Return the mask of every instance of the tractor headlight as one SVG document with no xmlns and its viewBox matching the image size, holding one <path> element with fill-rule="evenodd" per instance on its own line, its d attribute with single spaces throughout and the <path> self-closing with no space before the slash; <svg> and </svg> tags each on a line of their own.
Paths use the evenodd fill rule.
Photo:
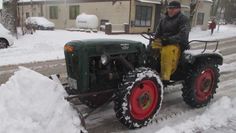
<svg viewBox="0 0 236 133">
<path fill-rule="evenodd" d="M 107 64 L 109 60 L 109 56 L 105 54 L 104 53 L 101 57 L 101 62 L 104 66 L 105 65 Z"/>
</svg>

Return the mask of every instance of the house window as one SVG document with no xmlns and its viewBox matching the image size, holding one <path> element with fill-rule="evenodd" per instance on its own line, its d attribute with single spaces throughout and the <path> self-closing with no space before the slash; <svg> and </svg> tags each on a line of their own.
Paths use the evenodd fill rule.
<svg viewBox="0 0 236 133">
<path fill-rule="evenodd" d="M 56 6 L 51 6 L 49 7 L 50 15 L 50 19 L 58 19 L 58 7 Z"/>
<path fill-rule="evenodd" d="M 197 16 L 197 25 L 203 25 L 204 19 L 204 13 L 198 13 Z"/>
<path fill-rule="evenodd" d="M 136 8 L 135 24 L 135 26 L 139 26 L 143 27 L 147 26 L 151 26 L 152 9 L 152 7 L 146 6 L 141 6 L 137 5 Z"/>
<path fill-rule="evenodd" d="M 77 15 L 79 15 L 80 11 L 80 6 L 78 5 L 72 5 L 74 6 L 70 6 L 69 9 L 69 15 L 70 19 L 76 19 Z"/>
</svg>

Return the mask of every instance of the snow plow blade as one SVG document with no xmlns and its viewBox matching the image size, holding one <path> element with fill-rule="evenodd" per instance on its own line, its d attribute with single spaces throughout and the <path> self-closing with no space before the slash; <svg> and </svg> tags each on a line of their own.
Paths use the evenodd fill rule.
<svg viewBox="0 0 236 133">
<path fill-rule="evenodd" d="M 66 100 L 71 103 L 69 104 L 76 110 L 81 121 L 81 125 L 84 129 L 84 130 L 80 132 L 85 133 L 87 133 L 85 119 L 87 116 L 87 114 L 85 114 L 83 115 L 79 109 L 75 107 L 73 103 L 72 103 L 69 101 L 73 99 L 69 99 L 69 96 L 68 96 L 64 98 L 66 99 L 64 100 Z M 60 75 L 59 74 L 55 74 L 48 77 L 60 85 L 64 88 L 65 88 L 66 84 L 62 84 L 59 78 L 60 78 Z"/>
</svg>

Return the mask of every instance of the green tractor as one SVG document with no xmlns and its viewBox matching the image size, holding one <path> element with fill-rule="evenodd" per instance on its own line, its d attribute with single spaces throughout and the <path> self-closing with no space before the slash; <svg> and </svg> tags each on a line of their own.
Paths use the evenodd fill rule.
<svg viewBox="0 0 236 133">
<path fill-rule="evenodd" d="M 214 41 L 199 41 L 201 42 L 205 42 L 205 49 L 199 53 L 187 51 L 181 53 L 177 69 L 171 76 L 170 82 L 166 83 L 161 80 L 159 75 L 160 71 L 160 61 L 159 48 L 152 48 L 153 41 L 155 40 L 151 34 L 141 34 L 150 41 L 148 48 L 145 44 L 140 42 L 120 39 L 98 39 L 75 41 L 68 42 L 64 48 L 67 72 L 68 76 L 68 86 L 66 89 L 70 96 L 66 99 L 70 100 L 77 98 L 84 104 L 91 108 L 97 108 L 110 101 L 114 101 L 114 110 L 117 118 L 122 124 L 131 129 L 143 127 L 149 124 L 157 114 L 161 107 L 163 98 L 163 94 L 165 90 L 165 86 L 173 84 L 182 84 L 182 97 L 185 102 L 192 107 L 197 108 L 205 106 L 209 103 L 216 91 L 217 85 L 219 81 L 219 72 L 218 65 L 222 65 L 223 59 L 221 55 L 217 52 L 218 42 L 214 51 L 210 52 L 207 52 L 206 47 L 208 43 Z M 198 42 L 197 40 L 189 42 Z"/>
</svg>

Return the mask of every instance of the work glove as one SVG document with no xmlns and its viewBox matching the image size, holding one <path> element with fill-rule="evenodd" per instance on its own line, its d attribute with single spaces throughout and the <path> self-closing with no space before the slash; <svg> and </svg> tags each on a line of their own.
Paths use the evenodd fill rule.
<svg viewBox="0 0 236 133">
<path fill-rule="evenodd" d="M 161 36 L 163 37 L 160 37 L 161 42 L 162 46 L 166 46 L 166 45 L 170 44 L 170 39 L 167 37 Z"/>
</svg>

